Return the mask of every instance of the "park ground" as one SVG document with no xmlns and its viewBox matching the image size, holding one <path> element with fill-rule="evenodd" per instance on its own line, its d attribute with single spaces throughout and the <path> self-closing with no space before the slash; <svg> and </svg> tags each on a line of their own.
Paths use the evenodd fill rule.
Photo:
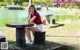
<svg viewBox="0 0 80 50">
<path fill-rule="evenodd" d="M 46 31 L 46 41 L 54 42 L 57 43 L 66 45 L 74 47 L 75 49 L 68 48 L 70 49 L 68 50 L 80 50 L 80 46 L 79 48 L 80 44 L 80 20 L 79 20 L 77 21 L 76 21 L 68 23 L 64 23 L 64 26 L 62 26 L 50 28 L 45 25 L 44 24 L 44 28 Z M 1 35 L 5 36 L 7 41 L 15 41 L 15 37 L 16 39 L 15 34 L 15 28 L 9 28 L 8 27 L 0 29 L 0 35 Z M 32 37 L 33 37 L 33 36 L 32 35 Z"/>
<path fill-rule="evenodd" d="M 55 27 L 49 28 L 48 25 L 44 25 L 44 28 L 46 32 L 46 41 L 54 42 L 57 43 L 67 45 L 75 48 L 69 48 L 69 50 L 80 50 L 80 20 L 76 20 L 76 21 L 65 23 L 63 22 L 64 25 L 62 26 Z M 15 35 L 15 31 L 16 33 L 15 28 L 11 28 L 5 27 L 7 28 L 0 28 L 0 35 L 5 36 L 7 41 L 14 41 L 16 40 L 15 37 L 16 39 Z M 56 9 L 51 9 L 54 10 Z M 44 9 L 45 9 L 45 8 L 44 7 Z M 32 37 L 33 37 L 33 36 L 32 35 Z"/>
</svg>

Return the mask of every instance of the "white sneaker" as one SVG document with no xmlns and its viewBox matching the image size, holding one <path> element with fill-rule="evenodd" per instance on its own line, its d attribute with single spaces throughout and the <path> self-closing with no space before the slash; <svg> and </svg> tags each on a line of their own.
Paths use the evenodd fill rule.
<svg viewBox="0 0 80 50">
<path fill-rule="evenodd" d="M 26 44 L 33 44 L 33 42 L 28 40 L 27 42 L 26 40 Z"/>
</svg>

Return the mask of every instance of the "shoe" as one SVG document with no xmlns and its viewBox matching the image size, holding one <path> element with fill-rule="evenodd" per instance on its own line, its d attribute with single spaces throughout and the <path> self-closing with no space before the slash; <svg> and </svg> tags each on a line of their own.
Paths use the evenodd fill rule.
<svg viewBox="0 0 80 50">
<path fill-rule="evenodd" d="M 31 41 L 26 41 L 26 44 L 33 44 L 33 42 Z"/>
</svg>

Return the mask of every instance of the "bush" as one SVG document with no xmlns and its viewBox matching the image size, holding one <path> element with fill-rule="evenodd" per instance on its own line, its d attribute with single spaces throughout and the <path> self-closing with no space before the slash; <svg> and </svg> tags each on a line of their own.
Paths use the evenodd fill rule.
<svg viewBox="0 0 80 50">
<path fill-rule="evenodd" d="M 78 9 L 79 7 L 76 5 L 73 7 Z"/>
<path fill-rule="evenodd" d="M 8 2 L 3 2 L 3 6 L 10 5 L 12 4 Z"/>
<path fill-rule="evenodd" d="M 2 3 L 2 2 L 0 2 L 0 6 L 4 5 Z"/>
<path fill-rule="evenodd" d="M 69 9 L 74 8 L 74 5 L 72 4 L 70 5 L 69 5 L 68 9 L 69 7 Z"/>
<path fill-rule="evenodd" d="M 77 4 L 77 5 L 80 10 L 80 4 Z"/>
<path fill-rule="evenodd" d="M 24 2 L 23 1 L 22 6 L 28 6 L 29 4 L 29 2 Z"/>
</svg>

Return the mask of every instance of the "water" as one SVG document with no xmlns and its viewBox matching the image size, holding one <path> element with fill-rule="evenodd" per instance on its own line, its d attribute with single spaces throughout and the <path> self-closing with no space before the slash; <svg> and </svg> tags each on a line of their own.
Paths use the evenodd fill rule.
<svg viewBox="0 0 80 50">
<path fill-rule="evenodd" d="M 27 13 L 25 11 L 17 10 L 0 10 L 0 27 L 4 27 L 8 21 L 9 22 L 20 21 L 26 21 L 27 20 L 26 15 L 27 17 Z M 22 12 L 23 12 L 23 13 L 22 14 Z M 24 18 L 21 18 L 22 17 Z"/>
<path fill-rule="evenodd" d="M 19 22 L 17 21 L 23 21 L 27 22 L 28 12 L 28 10 L 0 10 L 0 27 L 5 27 L 7 22 L 17 22 L 15 21 Z M 51 11 L 47 11 L 42 10 L 38 11 L 42 18 L 45 19 L 47 19 L 45 17 L 46 13 L 48 16 L 48 14 L 52 14 L 54 15 L 50 18 L 55 18 L 57 22 L 58 21 L 66 21 L 68 19 L 73 20 L 73 16 L 67 15 L 69 16 L 65 16 L 64 14 L 57 12 Z"/>
</svg>

